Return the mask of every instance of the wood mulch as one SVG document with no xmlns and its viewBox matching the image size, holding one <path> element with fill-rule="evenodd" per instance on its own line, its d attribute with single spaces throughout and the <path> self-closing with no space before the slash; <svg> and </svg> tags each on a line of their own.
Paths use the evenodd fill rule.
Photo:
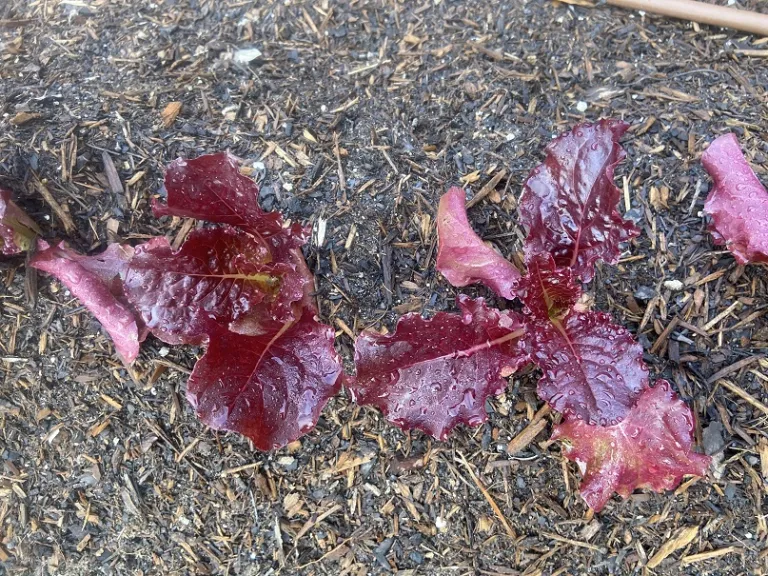
<svg viewBox="0 0 768 576">
<path fill-rule="evenodd" d="M 602 267 L 589 289 L 593 303 L 639 335 L 654 375 L 668 378 L 695 410 L 697 440 L 716 460 L 709 478 L 689 480 L 667 495 L 641 491 L 592 515 L 578 495 L 579 472 L 548 439 L 554 418 L 535 396 L 536 373 L 516 375 L 506 394 L 489 403 L 490 421 L 477 429 L 461 428 L 444 444 L 388 426 L 376 411 L 352 405 L 344 395 L 332 401 L 315 431 L 282 451 L 262 455 L 239 436 L 212 432 L 198 422 L 184 399 L 185 380 L 199 350 L 148 342 L 131 371 L 122 366 L 99 325 L 58 282 L 32 276 L 19 258 L 0 263 L 0 574 L 314 574 L 355 575 L 767 574 L 768 570 L 768 356 L 768 300 L 763 268 L 738 266 L 729 254 L 712 246 L 700 213 L 710 184 L 698 157 L 716 134 L 736 131 L 759 175 L 768 182 L 765 41 L 751 36 L 599 6 L 590 8 L 542 0 L 287 1 L 251 0 L 7 0 L 0 4 L 0 180 L 51 238 L 66 238 L 81 251 L 97 251 L 111 241 L 134 242 L 159 234 L 180 242 L 196 224 L 182 219 L 153 219 L 148 203 L 161 184 L 163 166 L 173 158 L 230 149 L 262 184 L 261 203 L 314 226 L 306 258 L 316 273 L 321 314 L 338 329 L 338 348 L 349 363 L 352 336 L 369 327 L 390 327 L 400 314 L 451 309 L 457 292 L 434 272 L 436 199 L 451 184 L 462 183 L 476 196 L 469 214 L 478 232 L 512 258 L 522 247 L 515 211 L 522 183 L 553 135 L 581 121 L 612 115 L 632 123 L 618 180 L 624 191 L 623 208 L 644 230 L 617 267 Z M 766 12 L 764 1 L 739 0 L 741 6 Z"/>
</svg>

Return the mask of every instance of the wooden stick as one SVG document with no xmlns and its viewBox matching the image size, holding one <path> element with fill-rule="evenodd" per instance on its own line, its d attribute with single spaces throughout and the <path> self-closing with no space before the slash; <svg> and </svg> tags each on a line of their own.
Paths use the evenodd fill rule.
<svg viewBox="0 0 768 576">
<path fill-rule="evenodd" d="M 607 0 L 607 4 L 630 9 L 639 10 L 680 19 L 749 32 L 763 36 L 768 36 L 768 15 L 755 12 L 710 4 L 694 0 Z"/>
</svg>

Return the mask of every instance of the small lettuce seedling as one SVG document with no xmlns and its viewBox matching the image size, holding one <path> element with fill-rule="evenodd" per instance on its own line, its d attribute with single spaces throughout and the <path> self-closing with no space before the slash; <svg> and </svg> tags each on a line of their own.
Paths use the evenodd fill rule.
<svg viewBox="0 0 768 576">
<path fill-rule="evenodd" d="M 527 274 L 523 274 L 474 234 L 466 215 L 464 191 L 454 187 L 441 199 L 437 220 L 439 243 L 437 269 L 456 287 L 480 282 L 505 299 L 520 298 L 525 314 L 503 313 L 481 304 L 485 318 L 514 317 L 514 328 L 507 331 L 510 340 L 499 339 L 496 326 L 474 320 L 464 297 L 460 297 L 461 316 L 442 312 L 429 321 L 406 316 L 391 337 L 365 333 L 356 342 L 357 377 L 349 385 L 357 401 L 381 407 L 393 423 L 405 429 L 419 428 L 443 439 L 457 423 L 476 425 L 486 420 L 482 400 L 504 389 L 499 377 L 532 361 L 543 371 L 537 394 L 564 417 L 553 437 L 565 442 L 565 456 L 579 463 L 585 478 L 580 492 L 590 506 L 599 511 L 614 491 L 624 496 L 642 485 L 657 490 L 675 487 L 685 474 L 704 475 L 710 458 L 693 452 L 693 414 L 662 380 L 651 389 L 641 347 L 626 329 L 613 323 L 608 314 L 577 309 L 581 283 L 593 279 L 595 262 L 617 263 L 621 244 L 638 234 L 636 227 L 621 217 L 616 209 L 621 194 L 612 181 L 615 165 L 626 156 L 618 142 L 628 127 L 624 122 L 607 120 L 579 126 L 548 144 L 545 161 L 531 172 L 520 200 L 519 219 L 527 234 L 524 246 Z M 430 393 L 430 389 L 455 391 L 458 395 Z M 427 358 L 416 354 L 423 342 Z M 472 406 L 459 417 L 458 407 Z M 463 332 L 453 327 L 463 322 Z M 456 358 L 464 363 L 457 369 Z"/>
<path fill-rule="evenodd" d="M 140 343 L 150 332 L 165 343 L 203 345 L 206 349 L 188 380 L 187 397 L 201 419 L 212 428 L 236 431 L 250 438 L 258 449 L 266 450 L 284 446 L 313 428 L 325 404 L 340 388 L 341 363 L 333 347 L 333 329 L 318 322 L 310 294 L 314 281 L 300 250 L 308 235 L 300 225 L 285 226 L 279 213 L 263 211 L 258 204 L 258 186 L 238 171 L 237 161 L 225 152 L 170 164 L 166 174 L 167 204 L 154 204 L 155 215 L 186 216 L 220 224 L 191 232 L 177 251 L 162 236 L 135 247 L 114 244 L 98 256 L 80 256 L 63 244 L 51 247 L 43 243 L 32 265 L 59 278 L 96 316 L 114 340 L 117 350 L 128 363 L 137 357 Z"/>
</svg>

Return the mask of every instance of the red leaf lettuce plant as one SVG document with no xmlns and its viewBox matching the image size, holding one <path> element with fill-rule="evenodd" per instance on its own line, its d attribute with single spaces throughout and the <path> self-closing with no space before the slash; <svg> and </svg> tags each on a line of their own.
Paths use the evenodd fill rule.
<svg viewBox="0 0 768 576">
<path fill-rule="evenodd" d="M 613 182 L 614 166 L 626 156 L 618 141 L 628 127 L 624 122 L 605 120 L 593 125 L 583 124 L 549 144 L 544 162 L 530 173 L 520 201 L 519 219 L 527 234 L 524 249 L 527 272 L 523 277 L 515 266 L 485 244 L 473 231 L 466 216 L 464 190 L 454 187 L 441 198 L 437 221 L 439 241 L 437 268 L 455 287 L 480 282 L 505 299 L 520 298 L 525 313 L 494 310 L 481 301 L 459 296 L 460 314 L 440 313 L 428 321 L 414 314 L 402 317 L 394 334 L 362 333 L 355 345 L 356 376 L 349 384 L 354 400 L 379 407 L 390 421 L 405 429 L 417 428 L 442 439 L 459 423 L 476 425 L 486 420 L 485 399 L 504 390 L 504 376 L 531 362 L 542 370 L 537 394 L 564 417 L 552 436 L 565 442 L 565 455 L 578 463 L 585 477 L 580 492 L 591 507 L 599 511 L 615 491 L 626 497 L 638 486 L 658 490 L 675 488 L 684 474 L 705 475 L 710 458 L 693 452 L 693 415 L 663 380 L 650 387 L 642 348 L 625 328 L 614 324 L 607 314 L 579 309 L 580 283 L 592 280 L 596 261 L 618 262 L 621 244 L 639 233 L 633 224 L 622 219 L 616 209 L 621 194 Z"/>
<path fill-rule="evenodd" d="M 299 247 L 306 242 L 307 231 L 297 224 L 285 225 L 279 213 L 266 213 L 258 206 L 258 186 L 240 173 L 234 157 L 224 153 L 171 163 L 166 175 L 167 204 L 154 204 L 154 214 L 190 217 L 220 225 L 193 230 L 178 249 L 173 248 L 162 236 L 135 247 L 113 244 L 98 256 L 81 256 L 62 242 L 50 247 L 44 242 L 30 264 L 57 277 L 96 316 L 114 340 L 118 353 L 129 363 L 137 357 L 140 344 L 150 332 L 165 343 L 202 345 L 207 349 L 194 368 L 187 385 L 187 397 L 203 421 L 213 428 L 236 431 L 250 438 L 259 450 L 282 447 L 313 428 L 325 403 L 340 389 L 341 364 L 333 346 L 333 329 L 318 322 L 310 293 L 314 282 Z"/>
</svg>

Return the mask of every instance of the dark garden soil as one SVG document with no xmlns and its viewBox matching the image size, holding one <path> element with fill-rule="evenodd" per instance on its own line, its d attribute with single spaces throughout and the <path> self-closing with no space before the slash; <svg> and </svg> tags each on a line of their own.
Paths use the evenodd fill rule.
<svg viewBox="0 0 768 576">
<path fill-rule="evenodd" d="M 277 0 L 3 0 L 0 4 L 0 178 L 50 238 L 65 238 L 82 251 L 100 251 L 108 241 L 136 242 L 155 234 L 181 240 L 195 222 L 153 218 L 149 206 L 168 160 L 230 149 L 262 185 L 262 204 L 315 227 L 306 258 L 315 272 L 321 317 L 338 328 L 338 348 L 349 366 L 352 336 L 366 328 L 392 327 L 399 314 L 452 309 L 457 292 L 434 272 L 436 199 L 451 184 L 463 182 L 478 200 L 468 213 L 477 230 L 508 257 L 520 250 L 522 233 L 514 217 L 522 183 L 553 135 L 581 121 L 607 116 L 623 118 L 633 125 L 625 140 L 628 156 L 616 175 L 625 195 L 622 206 L 643 228 L 617 267 L 602 266 L 589 289 L 595 308 L 610 312 L 643 342 L 653 374 L 666 377 L 695 410 L 697 442 L 715 457 L 709 478 L 688 480 L 672 494 L 638 492 L 626 501 L 614 498 L 600 514 L 591 513 L 578 495 L 579 473 L 548 440 L 553 415 L 532 441 L 510 445 L 543 405 L 535 396 L 536 372 L 513 376 L 507 394 L 488 403 L 489 423 L 475 429 L 462 427 L 445 443 L 394 429 L 374 410 L 353 406 L 344 394 L 330 403 L 316 430 L 282 451 L 260 454 L 238 435 L 213 432 L 200 423 L 184 400 L 185 380 L 200 350 L 148 341 L 131 372 L 120 363 L 99 324 L 59 283 L 30 273 L 19 258 L 0 263 L 0 574 L 309 574 L 348 575 L 768 574 L 768 385 L 768 295 L 763 267 L 738 267 L 730 255 L 712 246 L 700 213 L 710 182 L 698 163 L 701 152 L 717 133 L 736 131 L 758 173 L 768 181 L 768 145 L 765 132 L 768 46 L 751 36 L 602 7 L 589 8 L 542 0 L 363 0 L 351 2 Z M 679 529 L 699 527 L 691 542 L 674 550 Z M 768 11 L 761 0 L 739 0 L 741 7 Z M 512 528 L 507 532 L 488 500 L 493 500 Z M 666 555 L 653 571 L 646 564 Z"/>
</svg>

